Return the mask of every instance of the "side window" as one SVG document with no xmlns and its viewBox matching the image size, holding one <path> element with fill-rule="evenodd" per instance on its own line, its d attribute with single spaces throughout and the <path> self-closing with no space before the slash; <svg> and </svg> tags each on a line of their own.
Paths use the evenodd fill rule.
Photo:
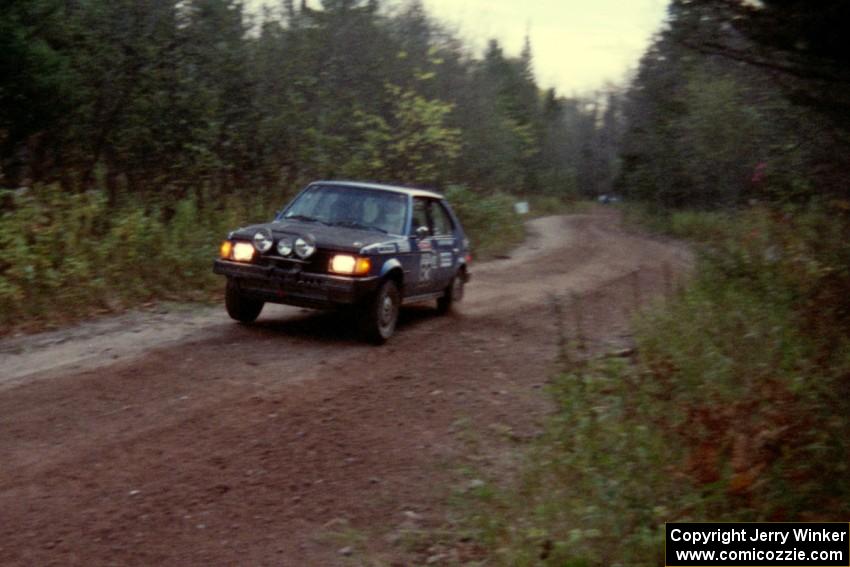
<svg viewBox="0 0 850 567">
<path fill-rule="evenodd" d="M 454 229 L 451 218 L 441 203 L 437 201 L 431 201 L 431 216 L 434 227 L 434 236 L 442 236 L 453 235 Z"/>
<path fill-rule="evenodd" d="M 429 227 L 427 208 L 427 201 L 422 198 L 415 198 L 413 204 L 412 225 L 411 229 L 413 234 L 415 235 L 418 228 L 422 226 Z"/>
</svg>

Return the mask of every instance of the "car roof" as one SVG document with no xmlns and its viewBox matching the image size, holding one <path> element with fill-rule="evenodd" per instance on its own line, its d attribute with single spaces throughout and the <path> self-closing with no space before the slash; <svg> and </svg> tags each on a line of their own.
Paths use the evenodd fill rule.
<svg viewBox="0 0 850 567">
<path fill-rule="evenodd" d="M 310 183 L 310 186 L 317 185 L 322 185 L 370 189 L 395 192 L 417 197 L 427 197 L 439 199 L 445 198 L 440 194 L 433 191 L 422 189 L 406 187 L 375 183 L 338 180 L 323 180 Z"/>
</svg>

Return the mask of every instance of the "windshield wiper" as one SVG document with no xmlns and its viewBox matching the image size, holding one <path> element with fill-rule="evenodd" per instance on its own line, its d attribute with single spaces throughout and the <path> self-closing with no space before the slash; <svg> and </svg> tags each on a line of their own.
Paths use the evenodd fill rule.
<svg viewBox="0 0 850 567">
<path fill-rule="evenodd" d="M 331 223 L 334 226 L 341 226 L 359 229 L 370 230 L 377 231 L 388 235 L 388 231 L 376 226 L 363 224 L 356 221 L 345 220 L 343 221 L 338 221 Z"/>
</svg>

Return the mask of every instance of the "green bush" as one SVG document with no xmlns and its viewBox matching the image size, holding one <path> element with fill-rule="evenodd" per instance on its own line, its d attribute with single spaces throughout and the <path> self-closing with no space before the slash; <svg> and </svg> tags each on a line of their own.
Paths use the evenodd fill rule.
<svg viewBox="0 0 850 567">
<path fill-rule="evenodd" d="M 499 193 L 488 195 L 480 195 L 465 187 L 456 185 L 448 188 L 445 194 L 453 209 L 460 219 L 471 243 L 473 256 L 477 259 L 485 259 L 502 254 L 506 254 L 523 240 L 525 234 L 522 217 L 514 212 L 515 197 Z"/>
<path fill-rule="evenodd" d="M 727 238 L 707 248 L 695 281 L 677 302 L 642 321 L 637 330 L 642 366 L 662 388 L 670 440 L 687 448 L 687 459 L 682 469 L 703 493 L 712 496 L 711 518 L 804 519 L 814 516 L 837 518 L 847 513 L 850 491 L 841 479 L 847 474 L 850 445 L 850 401 L 847 396 L 850 365 L 850 303 L 845 295 L 850 281 L 850 256 L 845 248 L 847 221 L 818 207 L 792 213 L 756 209 L 739 214 Z"/>
</svg>

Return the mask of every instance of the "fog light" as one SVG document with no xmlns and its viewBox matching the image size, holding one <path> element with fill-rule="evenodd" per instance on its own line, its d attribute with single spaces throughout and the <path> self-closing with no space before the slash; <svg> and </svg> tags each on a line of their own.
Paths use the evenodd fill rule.
<svg viewBox="0 0 850 567">
<path fill-rule="evenodd" d="M 300 258 L 305 260 L 311 256 L 316 250 L 316 246 L 310 241 L 301 237 L 297 237 L 294 243 L 294 248 L 296 253 Z"/>
<path fill-rule="evenodd" d="M 293 244 L 291 239 L 287 237 L 283 237 L 278 241 L 277 248 L 278 253 L 282 256 L 287 256 L 291 254 L 293 250 Z"/>
<path fill-rule="evenodd" d="M 255 233 L 253 238 L 254 246 L 259 252 L 264 254 L 270 250 L 273 244 L 272 232 L 267 229 L 261 229 Z"/>
</svg>

